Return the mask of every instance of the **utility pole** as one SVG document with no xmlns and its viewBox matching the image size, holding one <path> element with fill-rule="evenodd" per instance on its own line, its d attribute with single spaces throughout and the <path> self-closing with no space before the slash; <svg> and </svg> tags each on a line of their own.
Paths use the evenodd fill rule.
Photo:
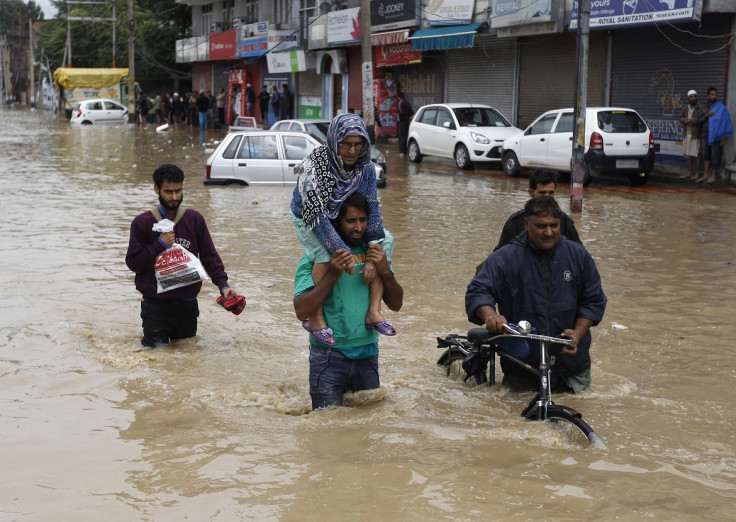
<svg viewBox="0 0 736 522">
<path fill-rule="evenodd" d="M 136 116 L 135 109 L 135 49 L 134 42 L 135 34 L 134 11 L 134 0 L 128 0 L 128 66 L 129 70 L 128 79 L 128 124 L 134 124 Z"/>
<path fill-rule="evenodd" d="M 361 0 L 361 50 L 362 66 L 361 70 L 362 76 L 363 100 L 363 119 L 373 142 L 375 141 L 374 113 L 373 90 L 373 72 L 371 46 L 371 31 L 370 0 Z"/>
<path fill-rule="evenodd" d="M 583 183 L 586 168 L 584 157 L 587 97 L 589 22 L 591 7 L 591 0 L 576 0 L 578 7 L 577 40 L 576 51 L 577 70 L 576 79 L 574 113 L 573 146 L 572 154 L 573 164 L 571 179 L 571 195 L 570 210 L 574 213 L 582 213 L 583 195 Z"/>
<path fill-rule="evenodd" d="M 29 69 L 29 86 L 30 88 L 28 104 L 29 108 L 35 108 L 36 104 L 35 101 L 34 81 L 35 83 L 34 72 L 34 68 L 33 25 L 30 9 L 28 11 L 29 46 L 28 53 L 29 57 L 29 61 L 28 65 Z"/>
</svg>

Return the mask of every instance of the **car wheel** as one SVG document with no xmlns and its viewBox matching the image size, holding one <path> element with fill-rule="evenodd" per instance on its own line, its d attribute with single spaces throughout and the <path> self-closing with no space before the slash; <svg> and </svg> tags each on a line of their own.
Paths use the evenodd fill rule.
<svg viewBox="0 0 736 522">
<path fill-rule="evenodd" d="M 83 125 L 90 125 L 93 123 L 90 121 L 86 120 L 81 123 Z"/>
<path fill-rule="evenodd" d="M 460 144 L 455 150 L 454 156 L 456 163 L 457 167 L 461 169 L 472 169 L 474 164 L 470 161 L 468 149 L 464 145 Z"/>
<path fill-rule="evenodd" d="M 514 152 L 509 152 L 504 155 L 503 160 L 503 169 L 507 176 L 513 177 L 517 177 L 520 172 L 520 168 L 519 163 L 517 157 Z"/>
<path fill-rule="evenodd" d="M 416 141 L 412 139 L 409 142 L 408 149 L 408 153 L 410 161 L 416 163 L 420 163 L 424 157 L 421 153 L 418 145 Z"/>
<path fill-rule="evenodd" d="M 633 186 L 640 186 L 644 185 L 648 181 L 649 173 L 645 172 L 635 173 L 629 174 L 629 180 Z"/>
</svg>

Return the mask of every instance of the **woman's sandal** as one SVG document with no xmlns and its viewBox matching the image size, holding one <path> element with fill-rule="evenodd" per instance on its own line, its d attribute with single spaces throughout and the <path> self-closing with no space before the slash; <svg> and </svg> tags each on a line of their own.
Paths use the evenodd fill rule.
<svg viewBox="0 0 736 522">
<path fill-rule="evenodd" d="M 365 327 L 370 330 L 377 330 L 380 334 L 388 336 L 395 336 L 397 332 L 394 326 L 391 322 L 387 321 L 380 321 L 372 323 L 366 323 Z"/>
<path fill-rule="evenodd" d="M 309 321 L 305 320 L 302 324 L 303 328 L 312 334 L 316 340 L 321 343 L 326 344 L 331 346 L 335 344 L 334 333 L 332 329 L 328 327 L 317 329 L 311 329 L 309 326 Z"/>
</svg>

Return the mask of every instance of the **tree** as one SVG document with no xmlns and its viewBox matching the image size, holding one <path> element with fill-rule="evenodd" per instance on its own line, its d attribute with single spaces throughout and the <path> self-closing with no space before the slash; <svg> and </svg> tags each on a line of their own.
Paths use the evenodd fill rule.
<svg viewBox="0 0 736 522">
<path fill-rule="evenodd" d="M 188 64 L 176 64 L 176 40 L 188 37 L 191 31 L 191 8 L 171 0 L 137 0 L 135 10 L 136 44 L 136 79 L 140 81 L 169 81 L 173 78 L 191 77 Z M 110 67 L 112 63 L 112 22 L 71 21 L 72 67 Z M 57 11 L 57 18 L 44 24 L 39 35 L 39 48 L 43 48 L 50 60 L 59 66 L 67 66 L 63 63 L 67 37 L 67 5 L 65 0 L 51 0 Z M 117 2 L 116 51 L 118 66 L 124 66 L 128 63 L 128 37 L 127 2 Z M 112 5 L 82 4 L 69 4 L 69 16 L 112 17 Z"/>
</svg>

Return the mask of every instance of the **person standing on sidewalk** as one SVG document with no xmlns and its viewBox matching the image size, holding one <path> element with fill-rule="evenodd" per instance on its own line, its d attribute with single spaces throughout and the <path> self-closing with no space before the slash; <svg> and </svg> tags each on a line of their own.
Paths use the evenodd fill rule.
<svg viewBox="0 0 736 522">
<path fill-rule="evenodd" d="M 688 104 L 681 109 L 680 120 L 683 126 L 683 154 L 686 159 L 688 173 L 680 178 L 694 180 L 698 178 L 700 167 L 700 154 L 701 128 L 705 113 L 702 106 L 698 102 L 697 92 L 691 89 L 688 93 Z"/>
<path fill-rule="evenodd" d="M 409 101 L 406 100 L 404 92 L 399 92 L 398 97 L 399 97 L 398 108 L 398 126 L 397 128 L 399 152 L 401 156 L 404 156 L 407 150 L 407 145 L 409 124 L 414 113 L 414 111 Z"/>
<path fill-rule="evenodd" d="M 706 180 L 709 184 L 714 184 L 716 180 L 716 174 L 721 165 L 722 155 L 722 140 L 732 135 L 732 129 L 731 118 L 725 105 L 717 100 L 717 88 L 712 87 L 708 88 L 708 98 L 704 122 L 701 129 L 701 150 L 704 161 L 704 175 L 694 181 L 699 183 Z"/>
</svg>

